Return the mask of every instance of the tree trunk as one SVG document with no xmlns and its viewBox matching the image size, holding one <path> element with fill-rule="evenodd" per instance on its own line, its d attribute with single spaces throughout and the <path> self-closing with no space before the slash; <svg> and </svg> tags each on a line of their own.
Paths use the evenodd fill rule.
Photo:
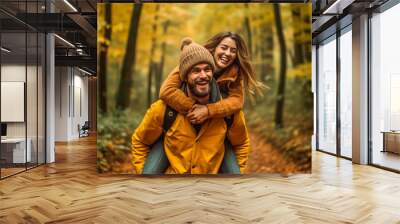
<svg viewBox="0 0 400 224">
<path fill-rule="evenodd" d="M 142 4 L 135 4 L 134 6 L 133 13 L 130 24 L 129 32 L 128 41 L 123 62 L 121 73 L 121 77 L 118 90 L 116 104 L 117 109 L 125 109 L 129 107 L 130 100 L 131 94 L 132 80 L 135 63 L 136 49 L 136 42 L 138 34 L 138 29 L 140 17 L 142 6 Z"/>
<path fill-rule="evenodd" d="M 155 64 L 151 59 L 149 66 L 148 76 L 147 85 L 147 107 L 151 107 L 150 106 L 152 102 L 152 80 L 155 66 L 153 65 Z"/>
<path fill-rule="evenodd" d="M 303 49 L 305 62 L 311 62 L 312 47 L 310 34 L 311 32 L 311 18 L 310 12 L 307 7 L 302 7 L 303 11 L 302 9 L 301 13 L 303 20 L 303 24 L 305 24 L 305 26 L 303 28 L 303 35 L 309 39 L 307 39 L 308 41 L 304 43 L 303 44 Z"/>
<path fill-rule="evenodd" d="M 160 62 L 155 64 L 155 93 L 156 99 L 159 95 L 159 91 L 161 86 L 161 68 L 162 70 L 161 65 L 162 67 L 161 62 L 162 64 L 161 60 Z"/>
<path fill-rule="evenodd" d="M 247 36 L 248 44 L 247 42 L 250 57 L 252 57 L 252 48 L 253 44 L 252 43 L 252 36 L 250 23 L 249 14 L 249 8 L 248 3 L 245 3 L 246 12 L 244 21 L 244 25 Z"/>
<path fill-rule="evenodd" d="M 157 74 L 157 68 L 156 64 L 154 60 L 154 55 L 156 47 L 156 36 L 158 21 L 159 4 L 157 4 L 156 7 L 154 17 L 154 21 L 152 27 L 152 38 L 150 54 L 150 59 L 148 73 L 148 77 L 147 96 L 147 106 L 150 107 L 153 98 L 152 89 L 152 84 L 153 74 Z"/>
<path fill-rule="evenodd" d="M 283 126 L 284 99 L 285 90 L 286 70 L 286 47 L 284 34 L 283 29 L 281 16 L 280 12 L 280 8 L 278 4 L 274 4 L 274 8 L 275 22 L 278 39 L 280 48 L 280 62 L 279 81 L 277 93 L 276 111 L 275 116 L 275 127 L 278 128 L 282 128 Z"/>
<path fill-rule="evenodd" d="M 99 82 L 99 106 L 100 112 L 105 113 L 107 112 L 107 82 L 106 78 L 107 68 L 108 42 L 104 42 L 102 43 L 101 43 L 99 59 L 99 70 L 98 74 Z M 105 40 L 111 40 L 111 4 L 107 1 L 106 0 L 105 7 L 105 27 L 104 34 Z"/>
<path fill-rule="evenodd" d="M 273 35 L 272 37 L 273 32 L 272 27 L 268 25 L 262 28 L 264 36 L 265 34 L 264 40 L 262 43 L 261 51 L 262 65 L 262 69 L 261 80 L 263 80 L 263 82 L 267 82 L 269 78 L 273 73 L 274 75 L 273 62 Z"/>
<path fill-rule="evenodd" d="M 164 70 L 165 57 L 166 47 L 166 40 L 164 39 L 162 43 L 161 50 L 161 59 L 157 70 L 156 81 L 155 79 L 156 89 L 156 96 L 160 95 L 159 94 L 159 91 L 161 86 L 161 82 Z M 163 27 L 163 37 L 166 37 L 167 31 L 170 24 L 170 21 L 168 20 L 164 22 Z"/>
<path fill-rule="evenodd" d="M 303 31 L 302 27 L 303 23 L 301 16 L 300 8 L 295 4 L 291 4 L 291 12 L 293 23 L 296 24 L 294 27 L 293 37 L 294 41 L 294 48 L 293 67 L 295 67 L 303 63 L 304 63 L 304 52 L 302 40 L 302 35 Z"/>
</svg>

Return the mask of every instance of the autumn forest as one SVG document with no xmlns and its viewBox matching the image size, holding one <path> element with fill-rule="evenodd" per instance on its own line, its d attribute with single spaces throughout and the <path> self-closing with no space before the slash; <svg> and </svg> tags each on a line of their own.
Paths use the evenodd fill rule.
<svg viewBox="0 0 400 224">
<path fill-rule="evenodd" d="M 313 97 L 311 89 L 311 4 L 225 3 L 187 3 L 171 4 L 163 3 L 125 4 L 98 4 L 98 121 L 97 162 L 99 172 L 133 173 L 130 161 L 130 138 L 150 104 L 158 99 L 160 87 L 165 78 L 179 63 L 180 44 L 182 39 L 188 36 L 198 43 L 203 44 L 215 34 L 224 31 L 231 31 L 239 34 L 246 41 L 257 78 L 266 86 L 260 94 L 246 94 L 244 111 L 250 138 L 251 150 L 246 173 L 291 173 L 311 171 L 311 137 L 313 130 Z"/>
</svg>

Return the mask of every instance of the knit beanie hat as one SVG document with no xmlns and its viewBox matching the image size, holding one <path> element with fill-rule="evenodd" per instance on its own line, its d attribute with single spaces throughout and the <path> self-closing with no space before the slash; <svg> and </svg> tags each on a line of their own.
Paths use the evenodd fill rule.
<svg viewBox="0 0 400 224">
<path fill-rule="evenodd" d="M 194 42 L 191 38 L 187 37 L 182 40 L 181 45 L 180 64 L 179 68 L 180 76 L 181 80 L 185 80 L 188 73 L 193 66 L 200 63 L 207 63 L 211 66 L 213 71 L 215 71 L 215 66 L 214 59 L 211 53 L 204 47 Z"/>
</svg>

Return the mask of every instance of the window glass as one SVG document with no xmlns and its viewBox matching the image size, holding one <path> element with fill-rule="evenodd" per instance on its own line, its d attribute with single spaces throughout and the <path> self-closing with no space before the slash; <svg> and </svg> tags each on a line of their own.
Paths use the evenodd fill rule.
<svg viewBox="0 0 400 224">
<path fill-rule="evenodd" d="M 341 126 L 340 133 L 341 136 L 340 141 L 340 149 L 341 155 L 350 158 L 352 157 L 352 34 L 351 29 L 340 36 L 340 123 L 341 121 L 340 128 Z"/>
<path fill-rule="evenodd" d="M 372 163 L 378 165 L 393 169 L 400 170 L 400 107 L 399 103 L 400 89 L 400 64 L 398 58 L 398 54 L 400 51 L 400 46 L 399 42 L 400 36 L 400 32 L 397 28 L 400 20 L 400 3 L 382 13 L 374 15 L 371 19 L 371 23 L 372 35 L 371 39 L 372 43 L 371 56 L 372 61 L 371 66 L 372 70 L 371 75 L 371 119 L 372 123 L 371 127 L 372 147 Z"/>
<path fill-rule="evenodd" d="M 318 50 L 318 149 L 328 152 L 332 153 L 336 153 L 336 41 L 334 35 L 329 42 L 329 40 L 325 43 L 319 45 Z"/>
</svg>

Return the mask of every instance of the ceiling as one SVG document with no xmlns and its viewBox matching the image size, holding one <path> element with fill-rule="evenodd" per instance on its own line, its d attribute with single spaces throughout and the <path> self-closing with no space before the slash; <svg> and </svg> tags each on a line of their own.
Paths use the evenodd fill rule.
<svg viewBox="0 0 400 224">
<path fill-rule="evenodd" d="M 373 10 L 389 0 L 312 0 L 312 29 L 313 45 L 328 37 L 335 33 L 337 29 L 341 29 L 348 25 L 352 23 L 352 18 L 366 12 Z"/>
<path fill-rule="evenodd" d="M 0 0 L 0 21 L 2 33 L 2 45 L 12 50 L 7 56 L 11 60 L 20 60 L 27 55 L 30 58 L 35 57 L 37 49 L 36 33 L 41 33 L 48 32 L 57 34 L 55 42 L 56 66 L 59 65 L 79 66 L 96 74 L 96 33 L 97 27 L 96 0 L 47 0 L 47 6 L 45 0 Z M 39 48 L 43 47 L 39 43 Z M 29 33 L 32 31 L 35 35 Z"/>
</svg>

